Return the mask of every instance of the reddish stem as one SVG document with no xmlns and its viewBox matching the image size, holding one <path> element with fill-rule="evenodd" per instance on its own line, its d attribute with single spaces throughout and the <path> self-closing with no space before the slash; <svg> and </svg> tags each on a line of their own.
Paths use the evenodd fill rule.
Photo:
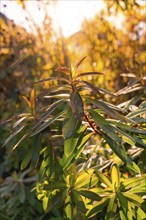
<svg viewBox="0 0 146 220">
<path fill-rule="evenodd" d="M 84 116 L 86 120 L 89 124 L 90 126 L 95 132 L 96 133 L 99 135 L 101 135 L 100 131 L 97 130 L 97 129 L 93 124 L 89 118 L 87 114 L 88 113 L 84 113 Z"/>
</svg>

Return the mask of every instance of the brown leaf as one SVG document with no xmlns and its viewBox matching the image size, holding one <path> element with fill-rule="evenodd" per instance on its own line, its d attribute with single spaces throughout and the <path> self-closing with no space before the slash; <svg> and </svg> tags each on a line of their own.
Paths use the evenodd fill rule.
<svg viewBox="0 0 146 220">
<path fill-rule="evenodd" d="M 57 72 L 61 72 L 66 74 L 70 74 L 70 69 L 69 68 L 60 66 L 60 68 L 59 66 L 56 70 Z"/>
<path fill-rule="evenodd" d="M 80 65 L 84 60 L 87 56 L 84 57 L 78 62 L 77 63 L 75 66 L 75 70 L 77 70 Z"/>
</svg>

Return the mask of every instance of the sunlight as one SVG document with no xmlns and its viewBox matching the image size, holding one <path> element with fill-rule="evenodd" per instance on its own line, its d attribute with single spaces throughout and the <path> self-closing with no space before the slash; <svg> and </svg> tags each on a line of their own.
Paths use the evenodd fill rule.
<svg viewBox="0 0 146 220">
<path fill-rule="evenodd" d="M 81 23 L 83 22 L 84 18 L 88 19 L 94 17 L 100 10 L 104 8 L 104 3 L 102 0 L 94 1 L 73 1 L 75 0 L 66 1 L 60 0 L 62 1 L 56 1 L 56 4 L 52 4 L 48 5 L 48 11 L 50 16 L 51 16 L 55 30 L 58 32 L 61 30 L 63 35 L 66 37 L 80 30 Z M 25 10 L 23 10 L 21 6 L 16 3 L 16 1 L 4 0 L 2 0 L 0 4 L 1 4 L 1 12 L 5 14 L 8 18 L 13 19 L 15 23 L 24 27 L 27 31 L 31 32 L 33 31 L 30 27 L 26 19 L 25 20 L 26 15 L 27 15 Z M 27 9 L 29 13 L 33 19 L 36 24 L 41 27 L 42 22 L 44 18 L 44 16 L 43 11 L 38 9 L 37 6 L 36 1 L 27 1 L 26 4 Z"/>
<path fill-rule="evenodd" d="M 95 16 L 104 6 L 104 4 L 102 0 L 96 1 L 76 1 L 72 0 L 74 1 L 59 1 L 54 9 L 55 14 L 54 19 L 55 28 L 56 27 L 60 27 L 64 36 L 68 36 L 80 30 L 81 23 L 82 23 L 85 18 L 88 19 L 89 19 Z"/>
</svg>

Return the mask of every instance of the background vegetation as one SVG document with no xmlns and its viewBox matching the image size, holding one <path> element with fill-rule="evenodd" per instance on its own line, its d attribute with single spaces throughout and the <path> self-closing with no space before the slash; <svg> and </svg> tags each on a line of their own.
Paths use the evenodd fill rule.
<svg viewBox="0 0 146 220">
<path fill-rule="evenodd" d="M 145 79 L 146 63 L 145 51 L 146 47 L 145 16 L 145 5 L 138 1 L 131 0 L 111 1 L 106 0 L 106 9 L 97 15 L 91 20 L 84 21 L 80 31 L 67 38 L 55 33 L 51 19 L 45 9 L 45 2 L 39 3 L 46 14 L 42 28 L 39 28 L 29 16 L 28 21 L 34 30 L 34 34 L 27 33 L 25 29 L 16 25 L 4 15 L 0 13 L 1 25 L 1 63 L 0 87 L 1 95 L 1 136 L 0 163 L 0 219 L 23 220 L 36 219 L 40 220 L 51 219 L 127 219 L 145 219 L 146 208 L 146 132 L 145 128 L 146 122 Z M 111 15 L 116 17 L 121 12 L 125 20 L 123 25 L 119 30 L 110 20 Z M 25 9 L 25 1 L 17 1 Z"/>
</svg>

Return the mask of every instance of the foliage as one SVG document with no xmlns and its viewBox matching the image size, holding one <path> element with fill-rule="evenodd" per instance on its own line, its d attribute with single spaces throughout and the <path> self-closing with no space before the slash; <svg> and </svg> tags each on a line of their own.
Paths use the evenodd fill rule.
<svg viewBox="0 0 146 220">
<path fill-rule="evenodd" d="M 111 2 L 107 1 L 107 10 L 104 15 L 96 16 L 93 20 L 84 22 L 80 32 L 66 39 L 61 36 L 55 40 L 50 18 L 46 15 L 44 22 L 44 32 L 36 27 L 36 36 L 28 33 L 23 29 L 14 25 L 9 20 L 3 23 L 4 30 L 2 38 L 3 48 L 1 56 L 2 80 L 2 98 L 3 114 L 1 123 L 2 143 L 3 147 L 1 151 L 1 184 L 0 193 L 1 199 L 0 218 L 7 219 L 37 219 L 41 220 L 50 219 L 134 219 L 145 219 L 146 179 L 146 135 L 145 122 L 146 114 L 145 88 L 144 31 L 140 33 L 140 24 L 144 22 L 143 7 L 131 1 L 119 1 L 113 5 L 118 10 L 120 9 L 129 23 L 127 22 L 124 30 L 120 30 L 112 26 L 105 17 L 107 13 L 111 13 Z M 8 112 L 7 109 L 16 107 L 16 114 L 12 116 L 12 112 Z M 25 1 L 19 1 L 25 10 Z M 16 29 L 19 29 L 21 38 L 17 36 Z M 13 96 L 14 88 L 20 91 Z M 79 61 L 74 65 L 68 60 Z M 16 100 L 11 104 L 14 96 Z M 45 28 L 48 23 L 50 28 Z M 14 59 L 10 58 L 12 53 Z M 22 54 L 22 58 L 18 59 Z"/>
<path fill-rule="evenodd" d="M 116 213 L 117 219 L 121 217 L 136 219 L 137 215 L 144 219 L 144 212 L 140 205 L 145 202 L 139 195 L 144 196 L 145 190 L 145 175 L 141 176 L 141 172 L 140 168 L 136 164 L 126 152 L 135 147 L 145 149 L 146 145 L 145 139 L 146 133 L 143 126 L 145 121 L 143 114 L 145 111 L 145 102 L 142 101 L 139 109 L 134 112 L 128 113 L 125 104 L 121 107 L 116 106 L 102 100 L 103 94 L 111 94 L 107 91 L 96 87 L 89 82 L 81 79 L 89 75 L 105 75 L 100 72 L 89 72 L 79 73 L 76 71 L 85 58 L 84 56 L 74 67 L 71 63 L 70 68 L 60 66 L 57 70 L 61 76 L 49 78 L 36 82 L 34 85 L 54 80 L 58 81 L 58 85 L 52 88 L 44 95 L 44 91 L 36 96 L 34 88 L 31 92 L 31 96 L 29 101 L 24 95 L 24 99 L 30 109 L 30 113 L 25 113 L 17 116 L 17 120 L 13 126 L 15 130 L 5 141 L 3 147 L 10 142 L 20 133 L 22 134 L 11 147 L 14 151 L 26 138 L 34 137 L 34 147 L 26 152 L 25 156 L 21 164 L 21 169 L 23 169 L 31 162 L 32 167 L 40 163 L 38 182 L 36 189 L 38 199 L 43 200 L 43 208 L 48 211 L 60 206 L 64 209 L 63 217 L 70 219 L 75 219 L 85 215 L 89 218 L 101 212 L 103 208 L 107 208 L 107 215 L 103 217 L 113 219 Z M 92 164 L 83 152 L 86 148 L 86 143 L 95 142 L 100 139 L 100 146 L 109 147 L 121 159 L 116 165 L 114 159 L 110 159 L 106 167 L 112 164 L 111 177 L 111 181 L 100 172 Z M 135 172 L 140 175 L 139 177 L 134 177 L 126 179 L 122 177 L 121 180 L 118 165 L 127 165 L 128 170 L 132 176 Z M 53 103 L 49 107 L 37 109 L 37 102 L 41 96 L 46 99 L 53 99 Z M 42 147 L 43 133 L 49 126 L 49 134 L 47 134 L 47 140 L 49 136 L 49 142 L 47 146 Z M 59 137 L 61 144 L 54 144 L 54 140 Z M 136 97 L 136 101 L 143 99 L 142 94 L 139 98 Z M 92 93 L 83 93 L 90 88 Z M 143 85 L 136 85 L 140 89 L 144 89 Z M 125 91 L 131 89 L 131 85 L 126 87 Z M 140 187 L 136 187 L 139 180 L 141 185 Z M 105 163 L 101 162 L 101 167 L 105 167 Z M 21 131 L 25 129 L 24 135 Z M 140 113 L 142 117 L 137 117 Z M 84 163 L 81 162 L 83 156 Z M 100 180 L 103 185 L 100 186 Z M 43 158 L 39 159 L 42 154 Z M 61 86 L 59 82 L 63 82 Z M 118 95 L 123 91 L 119 91 Z M 106 187 L 104 191 L 102 187 Z M 138 209 L 135 214 L 135 209 Z"/>
</svg>

